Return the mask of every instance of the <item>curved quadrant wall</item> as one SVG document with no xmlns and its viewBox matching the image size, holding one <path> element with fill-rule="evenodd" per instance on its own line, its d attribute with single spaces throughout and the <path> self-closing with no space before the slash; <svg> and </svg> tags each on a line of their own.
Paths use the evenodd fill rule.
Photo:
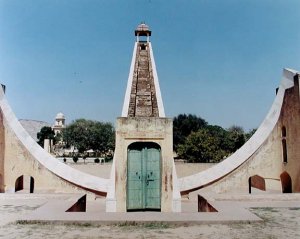
<svg viewBox="0 0 300 239">
<path fill-rule="evenodd" d="M 284 69 L 281 83 L 273 104 L 269 112 L 259 128 L 249 141 L 241 148 L 232 155 L 220 163 L 205 171 L 179 179 L 180 189 L 182 195 L 206 187 L 217 192 L 233 191 L 238 189 L 247 192 L 250 177 L 256 174 L 268 179 L 272 179 L 279 182 L 281 173 L 286 170 L 290 172 L 292 178 L 296 178 L 300 171 L 300 166 L 297 159 L 300 154 L 300 150 L 298 146 L 300 142 L 297 132 L 300 130 L 300 112 L 299 89 L 299 75 L 297 71 L 288 69 Z M 278 183 L 271 183 L 270 187 L 275 190 L 280 190 Z M 293 185 L 293 191 L 300 192 L 300 181 L 297 185 Z M 285 126 L 285 136 L 282 137 L 282 127 Z M 282 147 L 282 139 L 284 138 L 286 147 Z"/>
<path fill-rule="evenodd" d="M 108 179 L 99 178 L 76 170 L 57 160 L 49 154 L 34 141 L 21 125 L 10 107 L 5 97 L 3 89 L 0 89 L 0 148 L 2 149 L 0 152 L 0 173 L 3 177 L 2 184 L 2 191 L 9 192 L 13 192 L 15 189 L 15 182 L 18 177 L 23 174 L 30 175 L 35 179 L 35 190 L 42 191 L 77 192 L 76 191 L 85 190 L 106 196 Z"/>
</svg>

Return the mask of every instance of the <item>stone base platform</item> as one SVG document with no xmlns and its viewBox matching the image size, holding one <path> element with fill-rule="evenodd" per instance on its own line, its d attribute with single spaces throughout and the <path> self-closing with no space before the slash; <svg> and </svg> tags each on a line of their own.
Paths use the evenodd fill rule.
<svg viewBox="0 0 300 239">
<path fill-rule="evenodd" d="M 163 223 L 181 225 L 191 225 L 217 223 L 249 223 L 262 221 L 262 219 L 249 211 L 248 208 L 261 207 L 300 207 L 300 194 L 294 194 L 286 195 L 281 194 L 263 195 L 204 195 L 207 200 L 218 212 L 197 212 L 198 205 L 196 201 L 187 200 L 183 199 L 182 204 L 183 212 L 179 213 L 143 212 L 117 213 L 105 213 L 105 199 L 88 197 L 86 201 L 86 212 L 66 212 L 77 200 L 83 196 L 78 194 L 19 194 L 1 194 L 0 199 L 0 208 L 10 206 L 10 215 L 2 213 L 7 218 L 6 223 L 11 222 L 21 222 L 25 224 L 37 223 L 48 224 L 78 224 L 101 225 L 131 225 L 153 223 Z M 33 207 L 21 213 L 17 211 L 22 205 L 28 208 L 29 203 Z M 2 224 L 6 224 L 4 219 Z M 16 209 L 14 213 L 14 206 Z"/>
</svg>

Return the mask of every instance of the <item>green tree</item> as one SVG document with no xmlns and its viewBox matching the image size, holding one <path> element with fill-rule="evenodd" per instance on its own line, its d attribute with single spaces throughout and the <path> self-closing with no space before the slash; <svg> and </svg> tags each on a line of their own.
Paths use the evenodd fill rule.
<svg viewBox="0 0 300 239">
<path fill-rule="evenodd" d="M 64 141 L 68 145 L 72 145 L 76 147 L 80 154 L 87 150 L 92 149 L 97 152 L 104 154 L 114 149 L 114 129 L 112 125 L 113 124 L 83 119 L 77 119 L 70 124 L 63 130 L 62 135 Z"/>
<path fill-rule="evenodd" d="M 190 132 L 195 132 L 202 128 L 206 127 L 207 126 L 207 122 L 203 119 L 201 117 L 197 117 L 196 115 L 191 114 L 185 115 L 187 114 L 179 114 L 178 116 L 174 117 L 173 122 L 173 146 L 175 151 L 177 152 L 178 145 L 184 143 L 186 139 L 186 137 L 190 135 L 192 133 Z"/>
<path fill-rule="evenodd" d="M 204 128 L 192 133 L 186 138 L 186 141 L 178 146 L 178 155 L 186 159 L 190 162 L 204 163 L 211 162 L 218 162 L 226 156 L 227 152 L 220 148 L 220 142 L 219 138 L 214 135 L 209 129 Z"/>
<path fill-rule="evenodd" d="M 55 134 L 51 127 L 45 126 L 41 128 L 40 132 L 37 133 L 38 144 L 42 147 L 44 147 L 44 140 L 47 139 L 53 140 L 53 143 L 55 143 Z"/>
<path fill-rule="evenodd" d="M 245 141 L 247 141 L 253 136 L 257 129 L 253 129 L 249 130 L 246 134 L 245 132 Z"/>
<path fill-rule="evenodd" d="M 232 152 L 234 152 L 240 148 L 245 142 L 245 133 L 242 127 L 234 125 L 227 129 L 228 133 L 228 150 Z"/>
<path fill-rule="evenodd" d="M 224 150 L 229 152 L 230 151 L 228 147 L 229 142 L 228 141 L 228 131 L 224 129 L 220 126 L 214 125 L 208 125 L 206 128 L 215 139 L 218 146 L 220 148 Z"/>
<path fill-rule="evenodd" d="M 209 125 L 203 118 L 190 114 L 180 114 L 174 118 L 173 125 L 173 131 L 174 149 L 178 155 L 178 156 L 186 159 L 191 162 L 218 162 L 236 151 L 255 133 L 256 129 L 250 130 L 247 134 L 241 126 L 234 125 L 227 129 L 221 127 L 216 125 Z"/>
</svg>

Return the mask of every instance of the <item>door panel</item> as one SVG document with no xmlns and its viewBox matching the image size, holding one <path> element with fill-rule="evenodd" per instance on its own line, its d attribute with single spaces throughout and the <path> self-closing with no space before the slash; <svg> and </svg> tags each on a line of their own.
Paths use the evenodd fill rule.
<svg viewBox="0 0 300 239">
<path fill-rule="evenodd" d="M 161 191 L 160 186 L 161 182 L 160 175 L 160 152 L 158 149 L 154 148 L 148 148 L 147 151 L 147 156 L 146 163 L 147 167 L 146 176 L 146 203 L 145 207 L 149 209 L 160 209 L 160 193 Z"/>
<path fill-rule="evenodd" d="M 130 209 L 138 209 L 143 207 L 142 185 L 142 166 L 141 155 L 141 151 L 137 150 L 129 150 L 128 153 L 128 169 L 127 190 L 127 208 Z"/>
</svg>

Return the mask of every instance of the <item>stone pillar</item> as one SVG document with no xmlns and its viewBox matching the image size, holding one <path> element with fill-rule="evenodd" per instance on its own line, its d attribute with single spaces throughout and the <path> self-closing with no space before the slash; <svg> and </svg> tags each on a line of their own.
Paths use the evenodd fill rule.
<svg viewBox="0 0 300 239">
<path fill-rule="evenodd" d="M 49 153 L 51 153 L 52 140 L 48 139 L 44 139 L 44 149 Z"/>
</svg>

